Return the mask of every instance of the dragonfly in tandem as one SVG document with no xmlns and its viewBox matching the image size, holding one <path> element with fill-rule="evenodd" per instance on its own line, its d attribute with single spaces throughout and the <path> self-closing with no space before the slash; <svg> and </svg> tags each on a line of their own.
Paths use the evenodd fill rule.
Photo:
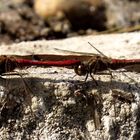
<svg viewBox="0 0 140 140">
<path fill-rule="evenodd" d="M 17 55 L 9 56 L 1 55 L 0 58 L 0 75 L 2 75 L 4 73 L 10 72 L 14 70 L 16 68 L 22 68 L 31 66 L 35 66 L 52 67 L 52 66 L 59 67 L 72 67 L 77 75 L 81 76 L 85 75 L 86 76 L 85 81 L 87 80 L 89 74 L 91 76 L 94 81 L 94 74 L 96 74 L 103 71 L 111 69 L 114 70 L 127 67 L 127 66 L 134 66 L 138 64 L 139 66 L 140 62 L 140 59 L 118 59 L 110 58 L 101 53 L 100 51 L 96 49 L 93 45 L 89 43 L 95 49 L 101 54 L 99 55 L 95 54 L 77 53 L 76 52 L 71 54 L 72 55 L 55 55 L 51 54 L 41 55 L 29 55 L 21 56 Z M 134 67 L 133 68 L 133 70 L 135 70 Z"/>
</svg>

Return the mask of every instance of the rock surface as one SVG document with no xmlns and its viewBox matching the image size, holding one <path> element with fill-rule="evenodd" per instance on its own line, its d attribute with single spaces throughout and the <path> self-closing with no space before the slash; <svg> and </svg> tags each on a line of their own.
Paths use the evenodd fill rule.
<svg viewBox="0 0 140 140">
<path fill-rule="evenodd" d="M 18 73 L 22 73 L 22 77 L 14 75 L 6 76 L 2 77 L 6 79 L 0 79 L 0 105 L 1 109 L 0 124 L 0 136 L 2 140 L 7 139 L 37 139 L 46 140 L 44 139 L 53 140 L 64 140 L 68 139 L 72 140 L 76 139 L 81 140 L 123 139 L 132 139 L 139 140 L 139 116 L 140 92 L 140 74 L 135 72 L 128 72 L 126 73 L 118 71 L 112 71 L 113 79 L 111 80 L 110 75 L 94 75 L 98 83 L 97 87 L 90 76 L 87 81 L 83 82 L 86 77 L 75 76 L 73 69 L 61 68 L 51 67 L 53 68 L 43 68 L 31 67 L 26 69 L 20 70 L 17 69 Z M 42 41 L 24 42 L 17 44 L 0 46 L 0 54 L 20 54 L 43 53 L 48 52 L 56 54 L 61 52 L 55 49 L 56 48 L 67 50 L 98 53 L 86 43 L 89 41 L 107 56 L 117 58 L 140 58 L 140 51 L 139 47 L 140 43 L 140 32 L 135 33 L 130 33 L 106 35 L 78 37 L 56 41 Z"/>
</svg>

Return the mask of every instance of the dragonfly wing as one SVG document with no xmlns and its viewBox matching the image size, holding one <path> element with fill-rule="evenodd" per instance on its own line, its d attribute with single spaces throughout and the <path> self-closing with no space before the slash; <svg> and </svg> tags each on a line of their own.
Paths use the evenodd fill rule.
<svg viewBox="0 0 140 140">
<path fill-rule="evenodd" d="M 135 64 L 133 65 L 132 65 L 124 67 L 124 69 L 128 70 L 126 71 L 136 72 L 140 73 L 140 64 Z"/>
<path fill-rule="evenodd" d="M 59 48 L 54 48 L 55 51 L 61 54 L 74 55 L 83 55 L 94 56 L 97 55 L 93 53 L 89 53 L 85 52 L 87 53 L 82 52 L 78 52 L 66 50 L 58 49 Z"/>
<path fill-rule="evenodd" d="M 62 55 L 48 54 L 38 54 L 34 55 L 8 55 L 8 57 L 14 57 L 16 59 L 26 59 L 33 60 L 37 60 L 46 61 L 44 60 L 48 61 L 46 60 L 52 61 L 50 60 L 54 61 L 67 60 L 75 60 L 86 61 L 92 58 L 93 57 L 95 56 L 91 55 L 74 55 L 70 54 L 72 55 L 68 55 L 64 54 L 66 55 Z"/>
</svg>

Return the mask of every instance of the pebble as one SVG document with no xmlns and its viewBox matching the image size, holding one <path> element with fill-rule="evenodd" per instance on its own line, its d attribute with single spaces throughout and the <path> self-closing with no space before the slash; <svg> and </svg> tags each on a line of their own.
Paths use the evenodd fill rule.
<svg viewBox="0 0 140 140">
<path fill-rule="evenodd" d="M 104 10 L 98 10 L 100 9 L 98 8 L 103 6 L 102 0 L 68 0 L 70 1 L 64 0 L 35 0 L 34 7 L 35 11 L 38 15 L 44 19 L 48 19 L 54 17 L 60 18 L 58 19 L 64 19 L 61 17 L 66 17 L 70 22 L 73 26 L 74 28 L 78 28 L 78 26 L 84 27 L 88 26 L 88 28 L 93 25 L 94 26 L 99 26 L 95 24 L 97 23 L 100 24 L 98 21 L 104 21 Z M 102 18 L 98 18 L 99 14 L 101 17 Z M 59 24 L 57 28 L 61 28 L 59 26 Z M 85 19 L 86 17 L 86 21 Z"/>
</svg>

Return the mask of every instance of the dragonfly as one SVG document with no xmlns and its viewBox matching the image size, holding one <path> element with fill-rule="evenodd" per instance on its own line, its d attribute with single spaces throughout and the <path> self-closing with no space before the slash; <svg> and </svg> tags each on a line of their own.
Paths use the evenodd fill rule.
<svg viewBox="0 0 140 140">
<path fill-rule="evenodd" d="M 90 42 L 89 44 L 101 54 L 96 54 L 88 53 L 90 54 L 83 53 L 69 52 L 72 54 L 68 55 L 59 55 L 49 54 L 43 55 L 44 54 L 33 55 L 26 55 L 22 56 L 18 55 L 1 55 L 0 58 L 0 75 L 2 75 L 4 73 L 10 72 L 14 70 L 16 68 L 21 68 L 33 66 L 54 67 L 52 66 L 59 67 L 68 67 L 74 69 L 75 73 L 80 76 L 84 76 L 85 74 L 85 81 L 86 81 L 89 75 L 90 75 L 95 82 L 94 75 L 96 74 L 100 74 L 100 72 L 107 70 L 114 70 L 122 68 L 131 70 L 131 67 L 127 67 L 129 66 L 133 66 L 132 69 L 132 70 L 137 72 L 137 69 L 134 68 L 135 65 L 139 65 L 140 63 L 140 59 L 116 59 L 110 58 L 106 56 L 101 52 L 94 47 Z M 64 51 L 66 50 L 61 50 Z"/>
<path fill-rule="evenodd" d="M 110 69 L 114 70 L 122 68 L 126 68 L 128 66 L 133 66 L 133 70 L 136 71 L 138 71 L 134 68 L 136 64 L 137 65 L 140 65 L 140 59 L 118 59 L 110 58 L 106 56 L 98 50 L 99 54 L 94 54 L 90 53 L 88 54 L 84 53 L 70 52 L 72 54 L 66 55 L 62 55 L 46 54 L 26 55 L 22 56 L 18 55 L 1 55 L 0 58 L 0 73 L 1 77 L 4 73 L 15 71 L 13 70 L 17 68 L 31 67 L 29 66 L 46 67 L 65 67 L 74 69 L 75 73 L 80 76 L 85 76 L 85 81 L 87 80 L 88 76 L 92 76 L 91 77 L 95 82 L 94 75 L 97 74 L 101 74 L 99 73 Z M 101 117 L 97 117 L 97 121 L 98 122 L 95 122 L 96 125 L 99 124 L 100 120 L 98 118 L 100 118 Z M 94 116 L 99 116 L 97 112 L 93 114 L 97 114 Z M 26 95 L 28 95 L 27 97 L 29 98 L 29 96 L 28 92 Z M 63 50 L 64 52 L 66 51 L 64 50 Z M 128 69 L 131 70 L 131 69 L 132 68 Z M 96 117 L 94 117 L 95 118 L 96 120 Z"/>
</svg>

